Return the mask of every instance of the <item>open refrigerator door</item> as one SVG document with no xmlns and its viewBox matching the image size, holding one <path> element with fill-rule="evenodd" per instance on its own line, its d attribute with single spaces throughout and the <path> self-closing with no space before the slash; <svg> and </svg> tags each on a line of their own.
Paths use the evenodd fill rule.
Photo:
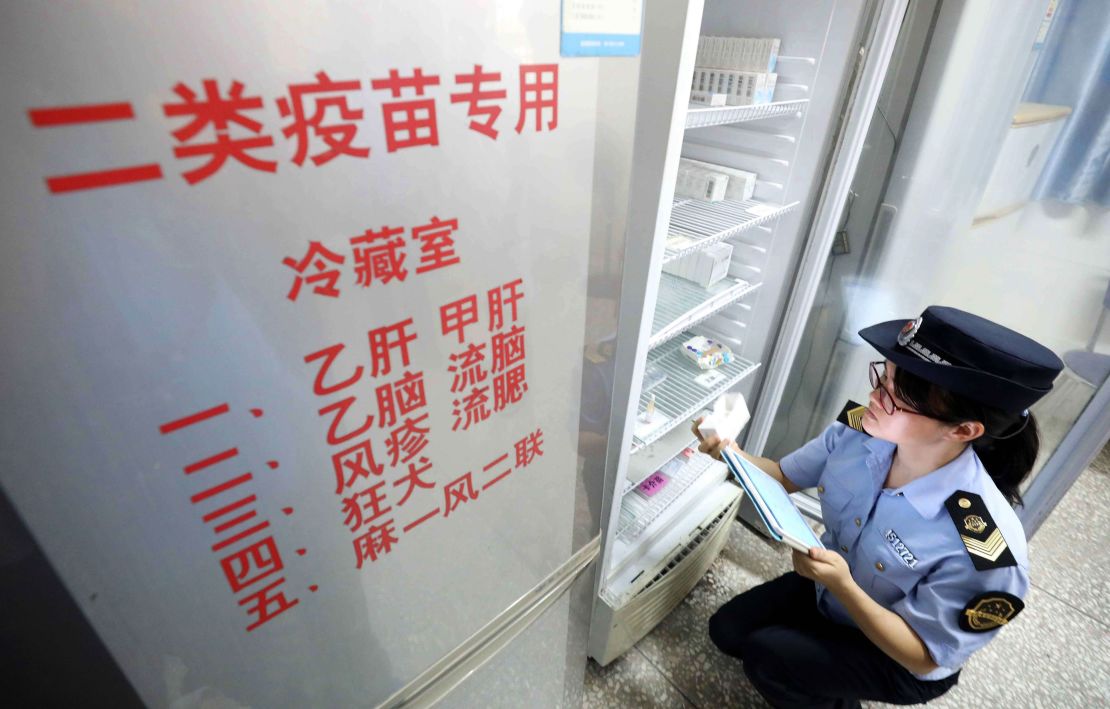
<svg viewBox="0 0 1110 709">
<path fill-rule="evenodd" d="M 690 424 L 726 394 L 757 407 L 761 366 L 772 353 L 802 254 L 818 235 L 810 232 L 844 195 L 827 193 L 828 176 L 855 169 L 859 146 L 844 147 L 842 137 L 860 114 L 869 118 L 898 26 L 906 0 L 787 2 L 764 0 L 694 2 L 645 9 L 645 29 L 630 215 L 623 304 L 617 347 L 617 366 L 628 378 L 627 416 L 614 415 L 610 435 L 608 517 L 603 520 L 603 543 L 588 654 L 603 665 L 620 656 L 662 620 L 701 579 L 725 543 L 741 502 L 741 489 L 729 481 L 726 465 L 698 452 Z"/>
</svg>

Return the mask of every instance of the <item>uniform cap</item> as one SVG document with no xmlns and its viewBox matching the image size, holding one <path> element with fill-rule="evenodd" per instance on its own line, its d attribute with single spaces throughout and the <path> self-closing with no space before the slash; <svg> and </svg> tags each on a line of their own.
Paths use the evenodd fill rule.
<svg viewBox="0 0 1110 709">
<path fill-rule="evenodd" d="M 858 334 L 895 365 L 956 394 L 1010 413 L 1020 413 L 1049 392 L 1056 377 L 1063 370 L 1063 363 L 1051 350 L 1024 335 L 982 317 L 955 308 L 930 305 L 917 319 L 886 321 L 860 330 Z"/>
</svg>

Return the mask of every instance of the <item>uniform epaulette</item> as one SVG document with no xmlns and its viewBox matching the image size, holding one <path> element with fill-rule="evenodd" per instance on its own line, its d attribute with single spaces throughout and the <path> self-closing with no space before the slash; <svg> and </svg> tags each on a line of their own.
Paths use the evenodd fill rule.
<svg viewBox="0 0 1110 709">
<path fill-rule="evenodd" d="M 965 491 L 958 490 L 945 501 L 945 505 L 977 570 L 982 571 L 1014 565 L 1017 563 L 1000 530 L 990 515 L 981 497 Z"/>
<path fill-rule="evenodd" d="M 851 400 L 849 400 L 839 415 L 836 420 L 841 423 L 853 429 L 862 433 L 867 433 L 863 428 L 863 417 L 868 408 Z"/>
</svg>

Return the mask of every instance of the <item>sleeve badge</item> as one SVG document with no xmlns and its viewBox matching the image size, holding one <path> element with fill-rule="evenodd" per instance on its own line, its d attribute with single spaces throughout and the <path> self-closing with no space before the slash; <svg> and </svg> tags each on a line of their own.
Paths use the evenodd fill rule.
<svg viewBox="0 0 1110 709">
<path fill-rule="evenodd" d="M 977 595 L 968 602 L 964 609 L 959 612 L 959 627 L 968 632 L 984 632 L 995 629 L 1006 624 L 1020 613 L 1024 607 L 1023 601 L 1014 595 L 999 591 L 995 591 Z"/>
</svg>

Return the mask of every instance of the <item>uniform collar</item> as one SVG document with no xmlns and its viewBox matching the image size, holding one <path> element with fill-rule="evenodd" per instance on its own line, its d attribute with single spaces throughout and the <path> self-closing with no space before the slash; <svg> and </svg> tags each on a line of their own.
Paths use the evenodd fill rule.
<svg viewBox="0 0 1110 709">
<path fill-rule="evenodd" d="M 922 517 L 929 518 L 935 517 L 943 507 L 945 501 L 956 489 L 968 489 L 976 474 L 977 462 L 972 446 L 968 445 L 962 453 L 950 462 L 934 471 L 914 480 L 899 488 L 890 490 L 895 494 L 900 494 L 909 501 Z"/>
<path fill-rule="evenodd" d="M 889 472 L 896 445 L 888 441 L 868 436 L 863 443 L 864 447 L 868 449 L 869 453 L 866 461 L 871 476 L 872 494 L 878 494 Z"/>
</svg>

